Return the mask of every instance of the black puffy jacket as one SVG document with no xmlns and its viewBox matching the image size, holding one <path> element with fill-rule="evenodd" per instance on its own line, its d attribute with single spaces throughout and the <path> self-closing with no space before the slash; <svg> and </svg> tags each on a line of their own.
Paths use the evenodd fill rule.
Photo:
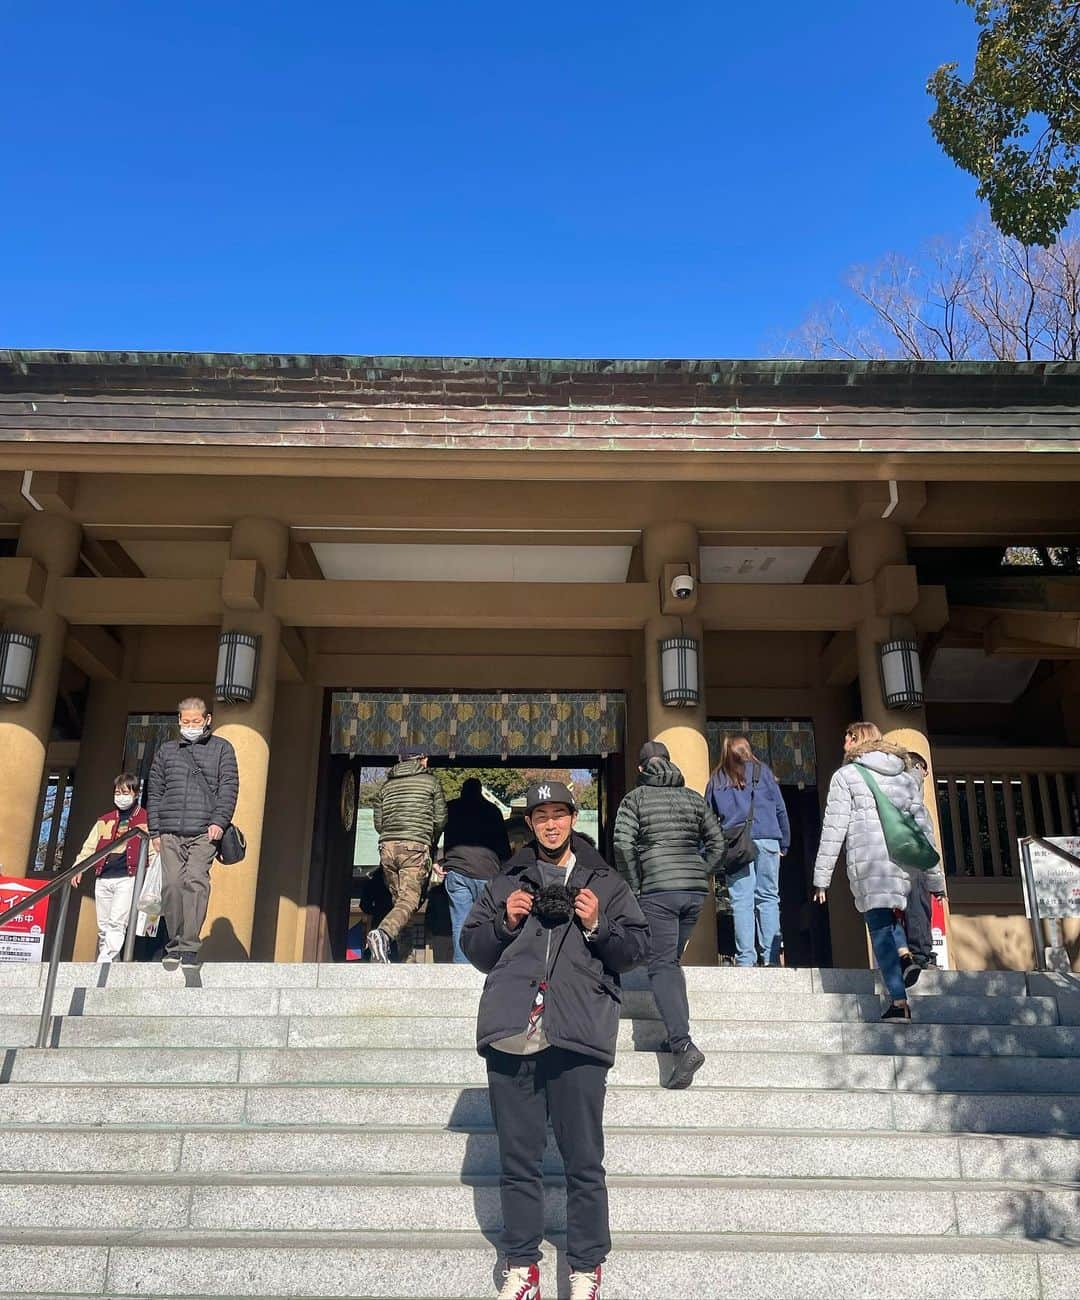
<svg viewBox="0 0 1080 1300">
<path fill-rule="evenodd" d="M 164 742 L 154 757 L 148 780 L 147 810 L 149 829 L 152 835 L 168 834 L 195 836 L 204 833 L 211 823 L 225 828 L 232 820 L 239 792 L 238 766 L 234 749 L 230 741 L 208 733 L 193 743 L 183 739 Z M 194 761 L 205 780 L 201 781 L 192 767 Z"/>
<path fill-rule="evenodd" d="M 680 769 L 668 760 L 653 758 L 645 766 L 636 788 L 627 794 L 619 808 L 614 827 L 614 848 L 617 867 L 635 893 L 708 890 L 710 872 L 719 868 L 724 852 L 724 837 L 715 815 L 700 794 L 686 787 Z"/>
<path fill-rule="evenodd" d="M 488 974 L 480 1002 L 477 1025 L 477 1046 L 481 1054 L 492 1043 L 524 1031 L 540 980 L 549 979 L 542 1026 L 549 1044 L 613 1064 L 622 996 L 618 976 L 643 962 L 648 948 L 649 928 L 639 906 L 622 879 L 583 838 L 574 833 L 571 844 L 577 860 L 568 880 L 569 887 L 589 887 L 599 899 L 599 921 L 596 936 L 588 942 L 577 918 L 549 927 L 530 914 L 514 932 L 506 928 L 506 900 L 526 882 L 539 890 L 543 883 L 534 841 L 526 844 L 488 885 L 472 909 L 462 931 L 460 944 L 472 964 Z"/>
</svg>

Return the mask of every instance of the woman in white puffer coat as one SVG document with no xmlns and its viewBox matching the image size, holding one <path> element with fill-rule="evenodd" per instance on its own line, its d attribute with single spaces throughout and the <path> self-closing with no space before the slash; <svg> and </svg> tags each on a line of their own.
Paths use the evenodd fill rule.
<svg viewBox="0 0 1080 1300">
<path fill-rule="evenodd" d="M 877 962 L 892 1001 L 882 1018 L 888 1020 L 911 1019 L 903 975 L 906 965 L 912 964 L 906 938 L 895 913 L 906 908 L 911 885 L 908 871 L 891 861 L 874 796 L 859 770 L 865 767 L 887 798 L 899 809 L 910 813 L 930 842 L 934 842 L 933 826 L 922 799 L 922 783 L 905 750 L 883 739 L 876 724 L 862 722 L 849 725 L 844 736 L 845 763 L 831 779 L 813 880 L 815 900 L 823 904 L 840 851 L 846 847 L 847 870 L 854 900 L 868 927 Z M 941 864 L 927 874 L 930 891 L 945 890 Z"/>
</svg>

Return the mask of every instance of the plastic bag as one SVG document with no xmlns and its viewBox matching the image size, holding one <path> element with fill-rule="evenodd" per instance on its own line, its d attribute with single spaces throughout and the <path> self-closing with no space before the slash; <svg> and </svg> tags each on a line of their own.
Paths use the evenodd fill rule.
<svg viewBox="0 0 1080 1300">
<path fill-rule="evenodd" d="M 138 911 L 142 913 L 149 919 L 157 919 L 162 913 L 162 875 L 160 855 L 152 855 L 144 879 L 138 902 Z"/>
</svg>

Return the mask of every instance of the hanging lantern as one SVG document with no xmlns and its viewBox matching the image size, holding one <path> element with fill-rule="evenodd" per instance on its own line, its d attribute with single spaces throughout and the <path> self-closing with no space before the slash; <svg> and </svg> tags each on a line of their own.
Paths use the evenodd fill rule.
<svg viewBox="0 0 1080 1300">
<path fill-rule="evenodd" d="M 221 632 L 219 639 L 219 651 L 216 678 L 216 696 L 219 701 L 232 704 L 251 702 L 254 697 L 259 655 L 259 636 L 237 631 Z"/>
<path fill-rule="evenodd" d="M 880 674 L 885 705 L 888 709 L 911 710 L 921 707 L 924 701 L 923 686 L 918 644 L 914 639 L 898 639 L 879 645 Z"/>
<path fill-rule="evenodd" d="M 4 629 L 0 634 L 0 697 L 6 701 L 16 703 L 24 702 L 29 698 L 36 656 L 38 636 Z"/>
<path fill-rule="evenodd" d="M 699 642 L 692 637 L 678 636 L 660 640 L 659 645 L 662 704 L 671 707 L 693 707 L 699 702 Z"/>
</svg>

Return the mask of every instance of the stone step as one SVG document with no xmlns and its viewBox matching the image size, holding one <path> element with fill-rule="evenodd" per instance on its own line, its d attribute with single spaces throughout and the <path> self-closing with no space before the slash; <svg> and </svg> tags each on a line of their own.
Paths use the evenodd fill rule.
<svg viewBox="0 0 1080 1300">
<path fill-rule="evenodd" d="M 480 1233 L 428 1234 L 420 1242 L 412 1233 L 246 1234 L 156 1233 L 132 1234 L 8 1234 L 0 1240 L 0 1271 L 11 1293 L 106 1296 L 205 1297 L 301 1296 L 310 1300 L 428 1298 L 432 1300 L 476 1300 L 493 1295 L 497 1263 L 495 1250 Z M 931 1292 L 939 1300 L 1072 1300 L 1080 1293 L 1080 1254 L 1047 1242 L 1029 1242 L 1006 1238 L 772 1237 L 619 1234 L 605 1269 L 604 1300 L 655 1300 L 658 1296 L 697 1300 L 890 1300 L 901 1294 Z M 543 1270 L 546 1298 L 567 1296 L 560 1239 L 547 1242 Z"/>
<path fill-rule="evenodd" d="M 382 988 L 258 988 L 196 987 L 178 984 L 174 987 L 75 987 L 62 991 L 53 1008 L 57 1015 L 80 1017 L 99 1016 L 301 1016 L 399 1016 L 403 1009 L 402 990 Z M 732 993 L 693 988 L 688 994 L 692 1021 L 719 1020 L 830 1022 L 877 1022 L 884 1006 L 877 994 L 794 993 L 782 997 L 771 993 Z M 916 1022 L 1011 1025 L 1052 1025 L 1080 1020 L 1080 999 L 1069 996 L 981 997 L 941 994 L 911 997 L 913 1018 Z M 408 1012 L 414 1017 L 475 1017 L 480 997 L 479 988 L 445 988 L 433 995 L 408 999 Z M 5 1015 L 31 1015 L 40 1011 L 42 992 L 36 988 L 6 988 L 0 1005 Z M 658 1018 L 652 994 L 642 990 L 623 990 L 622 1013 L 625 1018 Z"/>
<path fill-rule="evenodd" d="M 287 1050 L 163 1049 L 150 1054 L 143 1049 L 121 1048 L 19 1049 L 6 1051 L 0 1065 L 0 1082 L 77 1084 L 103 1082 L 143 1085 L 150 1083 L 384 1083 L 484 1085 L 487 1066 L 472 1048 L 384 1048 Z M 781 1087 L 966 1092 L 1028 1092 L 1080 1094 L 1080 1068 L 1070 1059 L 960 1057 L 710 1052 L 695 1079 L 695 1086 Z M 626 1051 L 619 1053 L 609 1081 L 615 1086 L 654 1086 L 665 1082 L 673 1069 L 671 1055 Z"/>
<path fill-rule="evenodd" d="M 453 1128 L 485 1127 L 491 1123 L 487 1088 L 432 1085 L 145 1085 L 51 1085 L 11 1083 L 4 1088 L 7 1111 L 16 1125 L 76 1125 L 89 1116 L 99 1124 L 297 1124 L 347 1126 L 385 1123 L 388 1115 L 404 1126 L 447 1125 Z M 908 1131 L 1080 1134 L 1080 1096 L 1046 1094 L 911 1092 L 864 1090 L 719 1088 L 699 1086 L 677 1093 L 658 1088 L 613 1086 L 607 1090 L 605 1127 L 833 1130 L 848 1131 L 898 1129 Z"/>
<path fill-rule="evenodd" d="M 366 963 L 208 963 L 194 970 L 165 971 L 157 962 L 124 964 L 62 963 L 58 966 L 57 989 L 182 987 L 229 988 L 459 989 L 481 988 L 484 976 L 470 966 L 443 964 L 374 965 Z M 722 967 L 687 967 L 684 972 L 689 989 L 715 992 L 880 994 L 884 988 L 877 972 L 869 970 Z M 1045 996 L 1080 991 L 1080 985 L 1014 971 L 929 971 L 922 974 L 916 989 L 919 995 L 938 994 L 1021 997 L 1030 992 Z M 35 988 L 45 983 L 47 967 L 43 964 L 7 964 L 0 967 L 0 988 Z M 622 978 L 625 989 L 648 989 L 648 974 L 640 967 Z"/>
<path fill-rule="evenodd" d="M 492 1175 L 499 1171 L 496 1137 L 490 1127 L 459 1131 L 435 1128 L 317 1128 L 301 1125 L 272 1127 L 113 1127 L 107 1130 L 85 1124 L 78 1126 L 7 1127 L 0 1153 L 0 1171 L 6 1174 L 191 1175 L 237 1174 L 269 1178 L 339 1175 L 399 1174 Z M 1071 1184 L 1080 1178 L 1080 1139 L 879 1132 L 858 1133 L 770 1131 L 734 1132 L 701 1128 L 689 1131 L 622 1128 L 607 1132 L 605 1165 L 611 1175 L 639 1175 L 644 1168 L 658 1178 L 694 1173 L 715 1178 L 858 1178 L 924 1182 L 931 1178 Z M 561 1161 L 550 1134 L 543 1165 L 549 1173 L 561 1169 Z"/>
<path fill-rule="evenodd" d="M 404 1048 L 417 1047 L 471 1049 L 475 1042 L 475 1017 L 385 1016 L 190 1016 L 185 1014 L 161 1016 L 57 1016 L 52 1025 L 49 1042 L 67 1047 L 194 1048 L 377 1048 L 389 1042 Z M 699 1020 L 692 1025 L 695 1040 L 704 1051 L 750 1051 L 762 1053 L 852 1053 L 922 1055 L 1080 1057 L 1080 1026 L 1009 1026 L 944 1024 L 775 1021 Z M 656 1019 L 624 1020 L 619 1029 L 619 1051 L 657 1051 L 666 1034 L 663 1025 Z M 0 1047 L 29 1047 L 36 1041 L 37 1017 L 0 1015 Z"/>
<path fill-rule="evenodd" d="M 372 1231 L 453 1232 L 472 1226 L 486 1233 L 501 1231 L 503 1222 L 497 1177 L 423 1174 L 412 1176 L 325 1177 L 276 1183 L 243 1175 L 164 1181 L 158 1178 L 106 1181 L 59 1175 L 47 1180 L 0 1180 L 0 1232 L 32 1223 L 36 1229 L 249 1232 L 351 1232 Z M 903 1189 L 894 1180 L 736 1179 L 631 1177 L 612 1175 L 609 1181 L 610 1217 L 613 1232 L 754 1233 L 761 1235 L 876 1235 L 888 1223 L 894 1236 L 1024 1237 L 1070 1238 L 1080 1217 L 1080 1185 L 1053 1187 L 1015 1183 L 984 1185 L 938 1180 Z M 566 1231 L 566 1193 L 560 1179 L 548 1179 L 545 1189 L 545 1225 L 550 1232 Z"/>
</svg>

